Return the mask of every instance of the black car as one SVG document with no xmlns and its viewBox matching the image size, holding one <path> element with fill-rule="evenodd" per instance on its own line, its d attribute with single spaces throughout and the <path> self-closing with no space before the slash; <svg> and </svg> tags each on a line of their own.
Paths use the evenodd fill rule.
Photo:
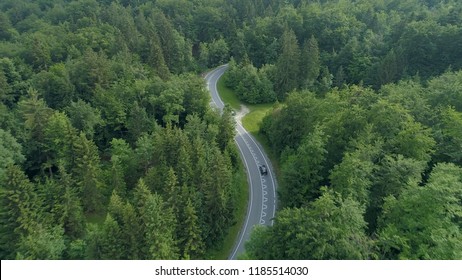
<svg viewBox="0 0 462 280">
<path fill-rule="evenodd" d="M 267 167 L 264 165 L 260 165 L 259 168 L 261 175 L 267 175 L 268 173 Z"/>
</svg>

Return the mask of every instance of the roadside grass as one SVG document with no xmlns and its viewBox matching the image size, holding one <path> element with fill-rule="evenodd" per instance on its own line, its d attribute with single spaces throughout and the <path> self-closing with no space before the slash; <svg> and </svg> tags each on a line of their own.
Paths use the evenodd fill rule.
<svg viewBox="0 0 462 280">
<path fill-rule="evenodd" d="M 240 109 L 240 105 L 241 103 L 233 91 L 227 87 L 226 86 L 224 80 L 223 75 L 219 80 L 217 84 L 217 88 L 220 96 L 222 100 L 225 104 L 229 104 L 233 109 L 239 111 Z"/>
<path fill-rule="evenodd" d="M 259 129 L 262 121 L 266 114 L 271 112 L 274 104 L 260 104 L 258 105 L 253 105 L 249 106 L 250 112 L 242 120 L 242 124 L 247 131 L 252 134 L 252 135 L 261 145 L 268 156 L 270 160 L 275 173 L 276 177 L 278 177 L 280 169 L 280 165 L 279 160 L 277 156 L 271 147 L 267 137 L 260 133 Z M 258 107 L 254 108 L 251 107 Z"/>
<path fill-rule="evenodd" d="M 249 195 L 249 191 L 246 172 L 244 170 L 243 163 L 239 161 L 238 171 L 234 175 L 234 179 L 233 184 L 237 187 L 236 206 L 236 221 L 234 225 L 230 228 L 228 233 L 225 237 L 222 244 L 216 248 L 209 249 L 205 255 L 212 260 L 227 260 L 230 255 L 231 254 L 245 220 L 247 211 L 247 207 Z"/>
<path fill-rule="evenodd" d="M 272 103 L 268 103 L 264 104 L 250 105 L 245 105 L 249 108 L 250 112 L 243 117 L 242 120 L 242 124 L 246 130 L 256 137 L 259 133 L 260 127 L 263 119 L 266 115 L 268 113 L 272 111 L 273 105 Z"/>
</svg>

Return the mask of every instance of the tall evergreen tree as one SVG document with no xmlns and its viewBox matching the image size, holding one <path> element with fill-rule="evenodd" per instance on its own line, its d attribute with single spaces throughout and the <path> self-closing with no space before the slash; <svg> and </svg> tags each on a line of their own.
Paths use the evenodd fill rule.
<svg viewBox="0 0 462 280">
<path fill-rule="evenodd" d="M 175 228 L 177 225 L 174 215 L 171 209 L 167 207 L 163 201 L 162 197 L 156 194 L 152 194 L 147 197 L 145 208 L 145 215 L 142 215 L 141 218 L 145 226 L 145 243 L 148 249 L 148 259 L 178 259 L 178 254 L 177 243 L 174 237 Z"/>
<path fill-rule="evenodd" d="M 179 244 L 182 256 L 181 257 L 185 259 L 190 259 L 201 258 L 203 257 L 205 245 L 202 239 L 202 234 L 200 224 L 200 220 L 196 208 L 197 200 L 197 196 L 194 190 L 190 188 L 183 184 L 182 189 L 182 201 L 184 201 L 184 207 L 182 207 L 182 212 L 179 220 L 178 219 L 179 237 Z"/>
<path fill-rule="evenodd" d="M 298 87 L 300 79 L 300 51 L 296 35 L 292 30 L 286 29 L 283 34 L 281 41 L 281 52 L 276 64 L 276 72 L 275 89 L 279 100 L 284 100 L 286 95 L 290 92 L 294 90 Z"/>
<path fill-rule="evenodd" d="M 19 167 L 11 164 L 6 170 L 4 176 L 0 180 L 1 187 L 0 190 L 0 221 L 1 225 L 0 230 L 0 253 L 2 259 L 12 259 L 16 258 L 16 254 L 20 238 L 26 235 L 34 230 L 37 224 L 41 222 L 43 218 L 40 206 L 40 201 L 36 193 L 33 185 Z"/>
<path fill-rule="evenodd" d="M 20 164 L 24 162 L 25 158 L 22 152 L 22 147 L 17 141 L 11 134 L 11 133 L 0 128 L 0 157 L 2 160 L 0 163 L 0 179 L 2 178 L 5 171 L 9 165 Z"/>
<path fill-rule="evenodd" d="M 61 226 L 55 226 L 50 228 L 46 228 L 41 224 L 37 224 L 34 229 L 30 231 L 28 235 L 22 236 L 18 246 L 16 259 L 44 260 L 58 260 L 62 259 L 66 246 L 65 247 L 64 231 Z"/>
<path fill-rule="evenodd" d="M 313 86 L 319 76 L 321 65 L 320 57 L 320 53 L 317 40 L 313 35 L 310 39 L 305 41 L 301 52 L 300 67 L 300 74 L 301 88 L 309 88 Z"/>
<path fill-rule="evenodd" d="M 39 98 L 37 90 L 31 89 L 29 91 L 29 97 L 19 102 L 19 110 L 24 122 L 24 126 L 26 130 L 28 143 L 26 152 L 27 152 L 28 161 L 26 168 L 35 171 L 35 172 L 42 167 L 40 166 L 47 161 L 47 155 L 45 149 L 45 129 L 48 119 L 52 112 L 52 111 L 45 103 L 43 99 Z"/>
<path fill-rule="evenodd" d="M 76 156 L 74 169 L 72 169 L 72 173 L 76 181 L 76 183 L 79 189 L 79 195 L 82 200 L 85 213 L 97 213 L 102 210 L 102 206 L 104 185 L 101 179 L 102 173 L 100 165 L 100 160 L 97 148 L 93 142 L 87 139 L 85 135 L 81 133 L 74 145 L 74 152 Z"/>
</svg>

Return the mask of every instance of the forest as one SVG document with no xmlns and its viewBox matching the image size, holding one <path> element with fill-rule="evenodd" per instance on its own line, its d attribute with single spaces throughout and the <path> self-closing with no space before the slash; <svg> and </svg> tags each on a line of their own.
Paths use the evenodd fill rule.
<svg viewBox="0 0 462 280">
<path fill-rule="evenodd" d="M 0 259 L 205 259 L 211 249 L 219 248 L 230 227 L 236 223 L 240 160 L 234 144 L 234 121 L 230 111 L 221 114 L 211 108 L 201 72 L 229 62 L 225 82 L 245 104 L 275 103 L 261 124 L 260 132 L 266 139 L 279 164 L 279 209 L 273 227 L 256 227 L 242 257 L 249 259 L 462 259 L 462 2 L 454 0 L 123 0 L 1 0 L 0 13 Z"/>
</svg>

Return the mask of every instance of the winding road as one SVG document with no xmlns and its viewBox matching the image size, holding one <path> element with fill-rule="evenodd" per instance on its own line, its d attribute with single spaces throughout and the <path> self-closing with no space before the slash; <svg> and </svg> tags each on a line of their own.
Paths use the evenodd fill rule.
<svg viewBox="0 0 462 280">
<path fill-rule="evenodd" d="M 236 132 L 235 140 L 246 169 L 250 189 L 248 207 L 245 221 L 229 259 L 236 259 L 238 255 L 244 252 L 244 243 L 249 239 L 252 228 L 256 225 L 272 225 L 276 209 L 276 191 L 277 183 L 273 172 L 273 168 L 268 157 L 264 152 L 260 144 L 247 132 L 238 120 L 236 123 Z M 205 77 L 208 89 L 212 98 L 212 105 L 221 110 L 225 106 L 218 93 L 217 86 L 217 82 L 227 69 L 228 65 L 223 65 L 208 73 Z M 266 165 L 268 173 L 265 175 L 260 174 L 259 165 Z"/>
</svg>

